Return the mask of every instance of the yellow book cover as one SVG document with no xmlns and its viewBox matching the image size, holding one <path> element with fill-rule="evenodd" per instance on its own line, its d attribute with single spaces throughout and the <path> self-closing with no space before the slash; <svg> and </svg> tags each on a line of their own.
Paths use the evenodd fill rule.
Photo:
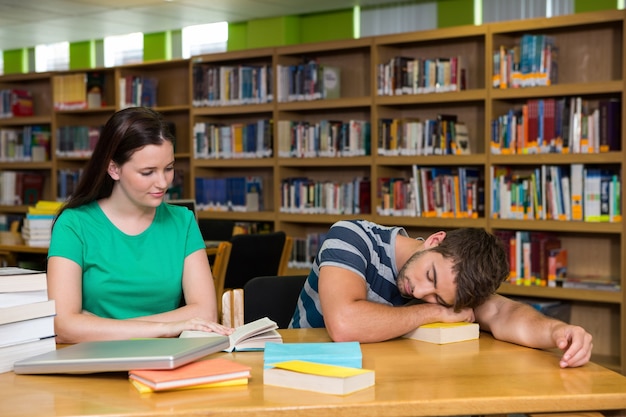
<svg viewBox="0 0 626 417">
<path fill-rule="evenodd" d="M 268 385 L 339 395 L 345 395 L 368 388 L 375 384 L 375 374 L 374 370 L 324 364 L 298 360 L 291 360 L 275 363 L 273 367 L 264 369 L 264 384 Z"/>
<path fill-rule="evenodd" d="M 202 384 L 197 385 L 174 388 L 170 389 L 169 391 L 178 390 L 200 389 L 205 388 L 216 388 L 223 387 L 236 386 L 247 385 L 249 380 L 248 378 L 240 378 L 236 379 L 212 383 Z M 156 391 L 150 387 L 138 381 L 133 379 L 129 379 L 129 382 L 136 388 L 139 393 L 146 393 L 159 392 L 161 391 Z M 161 390 L 163 391 L 167 391 L 169 390 Z"/>
</svg>

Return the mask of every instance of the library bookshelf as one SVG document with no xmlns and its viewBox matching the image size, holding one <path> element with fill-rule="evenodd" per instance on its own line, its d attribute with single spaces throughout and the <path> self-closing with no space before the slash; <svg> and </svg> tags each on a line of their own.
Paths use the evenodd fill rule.
<svg viewBox="0 0 626 417">
<path fill-rule="evenodd" d="M 618 10 L 390 35 L 367 38 L 204 55 L 185 60 L 146 63 L 86 71 L 104 73 L 103 105 L 97 109 L 57 110 L 53 104 L 55 73 L 0 76 L 0 88 L 29 88 L 35 97 L 35 116 L 0 119 L 0 129 L 43 124 L 52 131 L 50 159 L 42 162 L 2 161 L 2 170 L 34 170 L 44 174 L 47 186 L 43 198 L 59 198 L 59 169 L 79 169 L 89 156 L 58 156 L 56 152 L 59 127 L 103 124 L 113 112 L 125 106 L 119 80 L 130 77 L 153 78 L 158 84 L 154 107 L 175 124 L 177 140 L 176 156 L 183 182 L 184 197 L 196 197 L 196 178 L 257 177 L 263 182 L 263 208 L 258 211 L 201 211 L 198 217 L 269 223 L 297 239 L 324 233 L 335 220 L 360 217 L 384 224 L 404 226 L 412 236 L 460 227 L 481 227 L 494 232 L 508 231 L 549 232 L 557 236 L 568 253 L 568 274 L 612 277 L 624 283 L 626 251 L 626 230 L 622 221 L 602 222 L 543 219 L 522 220 L 494 215 L 494 188 L 491 176 L 497 167 L 523 171 L 549 166 L 569 167 L 574 164 L 610 169 L 621 175 L 624 164 L 624 124 L 617 133 L 617 141 L 608 152 L 582 153 L 511 153 L 493 151 L 492 121 L 514 108 L 521 108 L 530 101 L 581 97 L 593 107 L 605 100 L 624 100 L 625 54 L 624 12 Z M 594 337 L 594 361 L 626 374 L 626 298 L 623 292 L 505 284 L 498 291 L 504 295 L 563 300 L 571 303 L 571 322 L 587 327 Z M 482 175 L 484 197 L 470 216 L 419 216 L 403 211 L 387 211 L 383 195 L 387 179 L 411 179 L 414 166 L 444 170 L 463 168 Z M 558 79 L 552 85 L 504 89 L 494 85 L 494 52 L 502 45 L 518 45 L 526 34 L 550 36 L 558 47 Z M 436 119 L 441 115 L 455 115 L 466 127 L 470 145 L 468 154 L 406 154 L 380 151 L 387 146 L 380 121 L 395 119 L 401 121 Z M 439 59 L 446 65 L 457 65 L 455 87 L 424 91 L 381 91 L 381 67 L 396 57 Z M 352 185 L 369 181 L 369 187 L 361 190 L 362 211 L 300 210 L 284 203 L 287 190 L 304 180 L 321 188 L 326 184 Z M 199 126 L 257 125 L 265 127 L 257 142 L 272 149 L 254 155 L 214 154 L 197 143 Z M 351 132 L 369 131 L 369 140 L 346 144 L 334 154 L 307 152 L 309 143 L 290 148 L 294 126 L 322 128 L 329 121 Z M 331 99 L 299 92 L 290 98 L 287 67 L 295 71 L 308 65 L 340 70 L 340 94 Z M 199 77 L 211 68 L 215 74 L 255 74 L 251 96 L 214 97 L 207 102 L 208 82 Z M 25 214 L 26 206 L 4 204 L 0 206 L 1 214 Z M 288 273 L 306 273 L 305 269 L 293 267 Z M 624 121 L 624 105 L 620 106 L 620 117 Z"/>
</svg>

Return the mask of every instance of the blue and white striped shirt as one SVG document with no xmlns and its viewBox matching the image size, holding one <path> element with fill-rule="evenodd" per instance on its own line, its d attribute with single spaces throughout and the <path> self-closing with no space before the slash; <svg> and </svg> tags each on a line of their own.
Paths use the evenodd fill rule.
<svg viewBox="0 0 626 417">
<path fill-rule="evenodd" d="M 322 266 L 333 266 L 345 268 L 361 276 L 367 286 L 367 300 L 383 304 L 396 306 L 405 304 L 407 300 L 401 296 L 396 284 L 396 279 L 398 272 L 395 260 L 395 241 L 398 234 L 408 236 L 406 230 L 400 227 L 389 227 L 363 220 L 351 220 L 336 222 L 330 229 L 316 257 L 312 268 L 302 290 L 293 316 L 289 328 L 319 328 L 326 327 L 321 311 L 318 288 L 319 271 Z"/>
</svg>

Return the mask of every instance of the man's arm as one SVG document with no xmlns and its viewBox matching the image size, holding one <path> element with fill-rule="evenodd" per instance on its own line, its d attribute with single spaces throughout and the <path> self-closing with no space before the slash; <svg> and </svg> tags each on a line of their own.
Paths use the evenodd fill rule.
<svg viewBox="0 0 626 417">
<path fill-rule="evenodd" d="M 320 269 L 319 280 L 319 292 L 321 308 L 327 330 L 331 338 L 335 341 L 357 341 L 363 343 L 378 342 L 395 338 L 403 335 L 423 324 L 438 321 L 473 321 L 473 312 L 469 309 L 457 314 L 450 309 L 434 304 L 422 304 L 398 307 L 389 306 L 367 300 L 367 287 L 363 279 L 355 273 L 344 268 L 329 266 L 325 266 Z"/>
<path fill-rule="evenodd" d="M 495 338 L 525 346 L 544 349 L 559 348 L 564 352 L 560 362 L 560 367 L 574 367 L 583 365 L 589 361 L 592 349 L 592 336 L 581 327 L 572 325 L 547 317 L 528 305 L 508 299 L 499 295 L 493 295 L 484 303 L 475 310 L 476 319 L 483 330 L 490 331 Z"/>
</svg>

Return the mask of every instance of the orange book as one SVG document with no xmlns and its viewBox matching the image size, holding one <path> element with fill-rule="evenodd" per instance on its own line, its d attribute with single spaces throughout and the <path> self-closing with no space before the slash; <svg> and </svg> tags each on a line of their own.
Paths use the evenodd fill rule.
<svg viewBox="0 0 626 417">
<path fill-rule="evenodd" d="M 251 367 L 223 358 L 215 358 L 213 359 L 201 360 L 170 370 L 131 370 L 129 373 L 129 378 L 139 382 L 155 391 L 194 386 L 218 382 L 251 377 Z"/>
</svg>

